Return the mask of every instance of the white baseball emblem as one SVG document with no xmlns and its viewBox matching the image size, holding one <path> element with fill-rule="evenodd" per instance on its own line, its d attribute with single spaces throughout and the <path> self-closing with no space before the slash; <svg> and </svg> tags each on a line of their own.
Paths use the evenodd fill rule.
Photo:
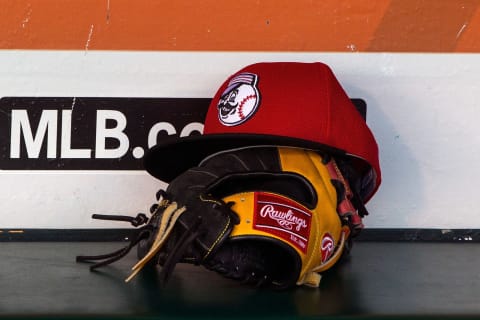
<svg viewBox="0 0 480 320">
<path fill-rule="evenodd" d="M 241 73 L 234 77 L 229 83 L 227 89 L 223 92 L 217 105 L 218 111 L 218 116 L 221 123 L 227 126 L 233 126 L 241 124 L 250 118 L 256 111 L 260 102 L 260 95 L 257 86 L 258 79 L 257 75 L 250 73 Z"/>
</svg>

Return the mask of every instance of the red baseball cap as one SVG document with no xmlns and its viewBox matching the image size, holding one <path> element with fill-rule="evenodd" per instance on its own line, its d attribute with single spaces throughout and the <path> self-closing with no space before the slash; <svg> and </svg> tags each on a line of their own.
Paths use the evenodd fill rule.
<svg viewBox="0 0 480 320">
<path fill-rule="evenodd" d="M 245 67 L 228 78 L 219 89 L 211 102 L 205 119 L 203 135 L 166 138 L 147 152 L 144 163 L 146 169 L 151 175 L 168 183 L 181 173 L 191 167 L 199 164 L 202 159 L 217 152 L 243 147 L 271 145 L 296 147 L 330 153 L 337 156 L 349 158 L 354 168 L 362 178 L 362 192 L 365 201 L 371 198 L 381 183 L 378 146 L 372 133 L 365 121 L 343 89 L 330 68 L 325 64 L 318 62 L 312 63 L 290 62 L 269 62 L 253 64 Z"/>
</svg>

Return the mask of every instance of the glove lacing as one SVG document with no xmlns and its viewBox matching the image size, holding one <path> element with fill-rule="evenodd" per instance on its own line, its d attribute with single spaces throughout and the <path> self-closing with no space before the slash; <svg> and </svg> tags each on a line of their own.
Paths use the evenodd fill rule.
<svg viewBox="0 0 480 320">
<path fill-rule="evenodd" d="M 134 238 L 130 242 L 127 246 L 111 253 L 107 254 L 91 256 L 84 255 L 80 255 L 76 257 L 76 262 L 90 262 L 94 261 L 103 260 L 94 264 L 90 266 L 90 270 L 93 271 L 98 268 L 108 265 L 114 262 L 119 260 L 130 252 L 132 248 L 136 245 L 142 240 L 148 238 L 153 228 L 150 224 L 139 229 Z M 143 219 L 144 214 L 139 214 L 135 218 L 127 216 L 111 215 L 101 215 L 95 214 L 91 217 L 95 219 L 109 220 L 124 221 L 131 222 L 133 226 L 138 226 Z"/>
<path fill-rule="evenodd" d="M 129 277 L 125 280 L 127 282 L 131 280 L 160 250 L 165 241 L 168 237 L 173 229 L 174 226 L 179 217 L 186 211 L 186 207 L 182 207 L 178 208 L 177 202 L 171 202 L 166 208 L 163 212 L 159 226 L 158 232 L 151 247 L 147 254 L 132 267 L 132 272 Z M 188 236 L 190 232 L 185 232 L 177 245 L 182 245 L 186 240 L 190 240 Z M 187 243 L 189 243 L 193 240 L 191 240 Z M 193 225 L 191 229 L 193 229 Z"/>
<path fill-rule="evenodd" d="M 177 220 L 186 210 L 185 206 L 178 208 L 177 202 L 171 202 L 165 198 L 164 190 L 160 190 L 157 194 L 158 203 L 153 205 L 151 209 L 152 217 L 148 220 L 145 214 L 141 213 L 134 217 L 118 215 L 107 215 L 93 214 L 92 218 L 97 219 L 129 222 L 134 226 L 139 226 L 151 221 L 157 216 L 162 214 L 157 235 L 150 249 L 146 255 L 132 267 L 132 273 L 125 281 L 127 282 L 133 278 L 161 249 L 165 241 L 173 229 Z M 128 245 L 123 248 L 108 254 L 92 256 L 81 255 L 76 257 L 76 262 L 89 262 L 103 260 L 90 266 L 90 270 L 94 270 L 112 263 L 120 259 L 129 253 L 131 249 L 141 241 L 148 238 L 154 230 L 154 225 L 149 223 L 139 229 L 135 236 Z M 168 257 L 162 270 L 163 278 L 165 280 L 171 272 L 187 247 L 198 235 L 195 231 L 197 229 L 201 219 L 199 218 L 182 236 L 176 246 L 174 255 Z"/>
<path fill-rule="evenodd" d="M 108 254 L 92 256 L 77 256 L 77 262 L 90 262 L 102 260 L 89 267 L 92 271 L 96 269 L 110 264 L 126 256 L 134 246 L 144 239 L 148 239 L 155 230 L 152 221 L 161 215 L 160 221 L 158 224 L 158 231 L 146 255 L 137 262 L 132 268 L 132 273 L 124 280 L 127 282 L 134 278 L 152 258 L 156 256 L 162 248 L 176 224 L 177 221 L 187 210 L 185 206 L 179 208 L 177 202 L 170 202 L 166 197 L 165 191 L 160 190 L 157 194 L 158 203 L 154 204 L 150 209 L 152 215 L 149 220 L 145 214 L 141 213 L 134 217 L 118 215 L 105 215 L 95 214 L 91 217 L 96 219 L 122 221 L 129 222 L 136 227 L 146 223 L 148 224 L 140 228 L 128 245 L 121 249 Z M 162 269 L 160 273 L 160 282 L 164 284 L 172 272 L 175 266 L 183 257 L 185 252 L 192 243 L 198 238 L 199 234 L 198 230 L 203 218 L 199 215 L 182 235 L 162 264 Z M 213 200 L 200 196 L 201 201 L 212 202 Z M 231 217 L 235 223 L 239 217 Z M 210 252 L 208 250 L 206 257 Z"/>
</svg>

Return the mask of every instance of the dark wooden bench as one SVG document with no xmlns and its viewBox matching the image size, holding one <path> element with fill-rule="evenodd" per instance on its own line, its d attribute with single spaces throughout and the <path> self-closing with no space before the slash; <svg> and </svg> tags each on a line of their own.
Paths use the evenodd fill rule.
<svg viewBox="0 0 480 320">
<path fill-rule="evenodd" d="M 403 241 L 395 242 L 357 241 L 350 255 L 335 268 L 324 274 L 319 288 L 315 289 L 302 287 L 280 292 L 255 288 L 239 284 L 199 267 L 188 265 L 178 265 L 171 279 L 164 288 L 158 287 L 158 280 L 154 271 L 143 272 L 129 283 L 123 282 L 136 260 L 135 253 L 131 253 L 125 258 L 96 272 L 90 272 L 87 264 L 74 262 L 77 254 L 97 254 L 109 252 L 124 245 L 120 242 L 0 242 L 0 316 L 15 318 L 74 318 L 78 319 L 99 318 L 119 319 L 148 318 L 170 319 L 191 318 L 252 319 L 270 317 L 274 319 L 361 318 L 431 318 L 446 317 L 455 318 L 480 316 L 480 244 L 469 242 L 417 242 Z"/>
</svg>

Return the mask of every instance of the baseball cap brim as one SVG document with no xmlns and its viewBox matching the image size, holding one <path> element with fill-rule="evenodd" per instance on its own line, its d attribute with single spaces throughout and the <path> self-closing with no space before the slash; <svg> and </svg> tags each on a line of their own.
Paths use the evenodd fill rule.
<svg viewBox="0 0 480 320">
<path fill-rule="evenodd" d="M 177 176 L 189 168 L 197 165 L 206 157 L 216 153 L 228 150 L 247 147 L 276 146 L 294 147 L 313 150 L 333 154 L 338 156 L 345 155 L 344 151 L 335 148 L 310 141 L 296 138 L 258 134 L 211 134 L 207 135 L 188 136 L 180 138 L 174 137 L 165 139 L 147 152 L 144 161 L 144 166 L 148 173 L 157 178 L 165 182 L 169 183 Z"/>
</svg>

